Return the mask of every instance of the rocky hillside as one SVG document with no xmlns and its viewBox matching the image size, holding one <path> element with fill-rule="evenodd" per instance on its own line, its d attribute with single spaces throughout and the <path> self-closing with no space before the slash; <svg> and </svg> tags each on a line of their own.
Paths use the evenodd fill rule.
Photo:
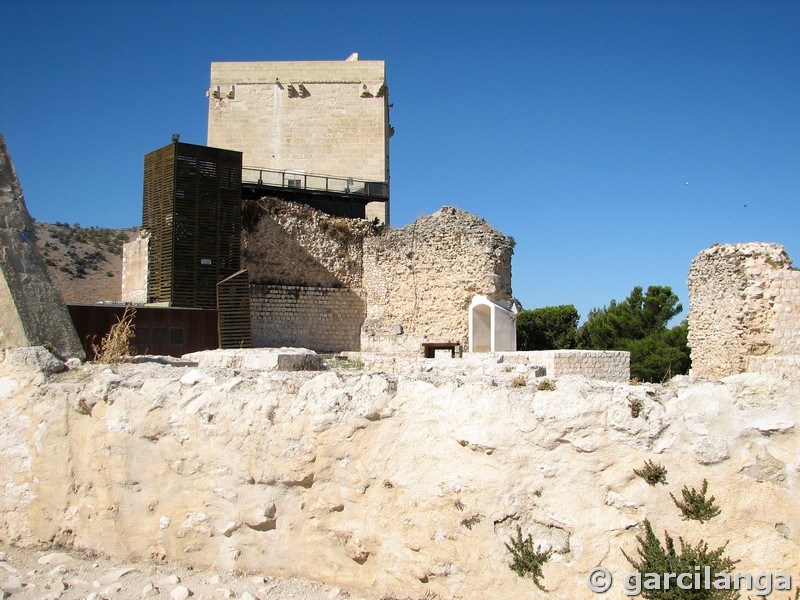
<svg viewBox="0 0 800 600">
<path fill-rule="evenodd" d="M 278 350 L 214 351 L 161 365 L 152 356 L 140 364 L 63 366 L 43 349 L 10 349 L 0 364 L 0 537 L 18 545 L 60 544 L 118 558 L 277 576 L 302 575 L 373 598 L 400 597 L 478 600 L 489 598 L 593 598 L 586 581 L 601 566 L 614 576 L 610 598 L 625 597 L 625 576 L 633 571 L 622 552 L 634 557 L 648 519 L 662 543 L 665 530 L 693 546 L 703 540 L 737 561 L 735 573 L 789 573 L 800 586 L 800 437 L 800 384 L 757 374 L 737 375 L 715 382 L 678 377 L 665 385 L 618 384 L 570 376 L 546 381 L 528 367 L 500 362 L 497 356 L 434 360 L 424 372 L 391 374 L 358 369 L 285 371 L 292 364 L 309 369 L 309 361 L 277 360 Z M 550 557 L 541 564 L 541 589 L 512 572 L 507 545 L 519 532 Z M 706 522 L 689 519 L 671 498 L 704 488 L 721 512 Z M 635 473 L 650 461 L 664 469 L 664 482 L 651 484 Z M 770 597 L 788 600 L 788 589 Z"/>
<path fill-rule="evenodd" d="M 54 224 L 46 223 L 35 223 L 35 231 L 37 246 L 49 268 L 50 276 L 60 289 L 65 302 L 84 302 L 119 301 L 121 292 L 122 244 L 135 238 L 138 228 L 114 229 L 94 227 L 82 227 L 78 224 L 72 225 L 58 222 Z"/>
</svg>

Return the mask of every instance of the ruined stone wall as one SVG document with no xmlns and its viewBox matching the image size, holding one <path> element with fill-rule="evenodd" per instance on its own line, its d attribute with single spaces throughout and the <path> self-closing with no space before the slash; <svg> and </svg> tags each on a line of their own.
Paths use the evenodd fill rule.
<svg viewBox="0 0 800 600">
<path fill-rule="evenodd" d="M 689 333 L 692 361 L 692 371 L 695 376 L 717 379 L 750 370 L 758 370 L 766 372 L 780 372 L 794 378 L 800 378 L 800 371 L 793 367 L 798 362 L 782 360 L 776 362 L 771 358 L 800 355 L 800 271 L 791 268 L 792 262 L 781 245 L 764 243 L 743 243 L 728 245 L 716 245 L 701 252 L 694 260 L 690 268 L 688 285 L 690 294 Z M 760 357 L 752 362 L 751 357 Z"/>
<path fill-rule="evenodd" d="M 211 86 L 209 93 L 208 146 L 243 151 L 243 165 L 249 166 L 388 182 L 388 142 L 391 132 L 388 120 L 388 96 L 384 61 L 360 61 L 356 60 L 297 62 L 216 62 L 211 64 Z M 374 203 L 368 207 L 368 216 L 388 223 L 388 203 Z"/>
<path fill-rule="evenodd" d="M 363 254 L 363 239 L 372 233 L 372 226 L 367 221 L 333 217 L 304 205 L 268 198 L 252 203 L 247 203 L 245 207 L 242 247 L 242 267 L 247 269 L 251 283 L 320 287 L 359 288 L 362 284 Z"/>
<path fill-rule="evenodd" d="M 474 215 L 448 207 L 398 230 L 387 229 L 380 236 L 367 221 L 332 217 L 306 206 L 267 198 L 245 210 L 245 230 L 243 242 L 243 267 L 247 269 L 252 284 L 293 287 L 290 293 L 273 291 L 252 297 L 254 342 L 258 345 L 272 345 L 273 340 L 288 340 L 292 325 L 278 324 L 288 314 L 301 329 L 309 328 L 301 317 L 318 298 L 322 314 L 330 314 L 330 323 L 321 324 L 313 314 L 309 317 L 319 324 L 311 348 L 380 351 L 418 351 L 422 341 L 459 341 L 467 348 L 468 308 L 473 296 L 480 293 L 501 301 L 511 299 L 511 258 L 514 243 Z M 328 294 L 325 298 L 338 297 L 350 309 L 329 310 L 323 298 L 314 292 L 320 288 L 339 288 L 343 294 Z M 351 345 L 350 334 L 356 314 L 363 324 L 360 340 Z M 310 303 L 302 306 L 295 299 L 302 297 Z M 267 331 L 283 331 L 277 337 Z"/>
<path fill-rule="evenodd" d="M 589 379 L 626 383 L 630 382 L 630 353 L 625 351 L 565 350 L 548 350 L 544 351 L 527 351 L 510 354 L 502 354 L 507 361 L 518 362 L 525 359 L 531 365 L 544 367 L 544 375 L 549 378 L 558 378 L 569 375 L 581 375 Z"/>
<path fill-rule="evenodd" d="M 401 229 L 387 231 L 383 235 L 365 239 L 363 262 L 364 266 L 363 285 L 367 309 L 361 340 L 361 350 L 383 352 L 418 351 L 421 343 L 427 341 L 456 341 L 468 348 L 468 309 L 474 295 L 483 294 L 494 300 L 511 300 L 511 259 L 515 242 L 494 229 L 478 217 L 451 207 L 445 207 L 429 217 L 423 217 Z"/>
<path fill-rule="evenodd" d="M 337 352 L 354 350 L 359 347 L 361 326 L 365 312 L 363 299 L 353 290 L 337 288 L 272 285 L 250 285 L 251 323 L 253 342 L 255 347 L 298 347 L 307 348 L 320 352 Z"/>
</svg>

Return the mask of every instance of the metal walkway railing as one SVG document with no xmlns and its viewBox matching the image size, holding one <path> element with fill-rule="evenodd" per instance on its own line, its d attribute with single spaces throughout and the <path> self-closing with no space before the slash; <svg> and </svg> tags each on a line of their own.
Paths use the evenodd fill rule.
<svg viewBox="0 0 800 600">
<path fill-rule="evenodd" d="M 283 188 L 290 190 L 304 190 L 354 196 L 363 196 L 376 199 L 388 200 L 388 186 L 386 182 L 377 182 L 353 178 L 307 173 L 295 170 L 282 170 L 254 167 L 243 167 L 242 178 L 242 184 L 246 185 Z"/>
</svg>

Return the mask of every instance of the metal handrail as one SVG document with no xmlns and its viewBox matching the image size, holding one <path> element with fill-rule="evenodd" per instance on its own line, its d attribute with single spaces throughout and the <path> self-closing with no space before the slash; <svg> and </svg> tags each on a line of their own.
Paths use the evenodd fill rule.
<svg viewBox="0 0 800 600">
<path fill-rule="evenodd" d="M 388 198 L 388 187 L 387 182 L 372 181 L 354 178 L 308 173 L 296 170 L 282 170 L 257 167 L 242 167 L 242 183 L 250 183 L 255 185 L 328 192 L 384 198 Z"/>
</svg>

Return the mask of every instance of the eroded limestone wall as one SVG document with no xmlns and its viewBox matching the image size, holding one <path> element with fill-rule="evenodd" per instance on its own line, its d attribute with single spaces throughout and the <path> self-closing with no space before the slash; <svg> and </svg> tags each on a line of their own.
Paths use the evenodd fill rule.
<svg viewBox="0 0 800 600">
<path fill-rule="evenodd" d="M 29 357 L 0 356 L 0 536 L 7 542 L 30 547 L 54 542 L 127 561 L 143 559 L 202 568 L 277 576 L 301 575 L 348 588 L 367 597 L 512 598 L 590 598 L 585 584 L 590 571 L 601 564 L 613 573 L 616 587 L 632 569 L 622 552 L 634 556 L 644 519 L 649 519 L 661 539 L 665 530 L 694 544 L 703 539 L 714 549 L 724 545 L 740 573 L 800 573 L 800 460 L 796 422 L 800 421 L 800 384 L 748 373 L 718 383 L 678 378 L 666 386 L 599 382 L 576 376 L 557 379 L 554 390 L 542 391 L 529 367 L 487 362 L 481 370 L 452 359 L 459 371 L 391 375 L 350 370 L 289 372 L 265 369 L 266 359 L 248 368 L 247 351 L 235 366 L 233 350 L 199 360 L 199 367 L 156 364 L 86 365 L 61 373 L 33 372 Z M 505 545 L 518 529 L 553 556 L 543 567 L 545 594 L 509 569 L 510 556 Z M 705 524 L 685 521 L 669 496 L 685 486 L 699 488 L 704 478 L 723 512 Z M 668 469 L 668 485 L 653 487 L 632 473 L 650 459 Z M 527 373 L 528 385 L 515 383 Z"/>
<path fill-rule="evenodd" d="M 387 231 L 382 235 L 366 239 L 364 245 L 364 266 L 363 285 L 368 313 L 362 330 L 361 349 L 365 351 L 417 351 L 423 341 L 456 341 L 468 348 L 468 309 L 474 295 L 483 294 L 494 300 L 511 300 L 511 263 L 514 241 L 491 227 L 479 217 L 451 207 L 444 207 L 431 216 L 423 217 L 401 229 Z"/>
<path fill-rule="evenodd" d="M 800 271 L 791 268 L 792 261 L 781 245 L 765 243 L 742 243 L 727 245 L 716 245 L 701 252 L 694 260 L 690 268 L 688 285 L 690 294 L 689 333 L 688 341 L 691 348 L 693 375 L 717 379 L 750 370 L 756 370 L 774 373 L 781 372 L 790 377 L 800 378 L 800 372 L 793 367 L 797 361 L 776 360 L 780 357 L 800 355 Z"/>
<path fill-rule="evenodd" d="M 335 352 L 355 350 L 359 347 L 361 326 L 365 312 L 363 298 L 354 290 L 338 288 L 271 285 L 250 285 L 251 325 L 253 342 L 256 347 L 300 347 L 322 352 Z"/>
</svg>

